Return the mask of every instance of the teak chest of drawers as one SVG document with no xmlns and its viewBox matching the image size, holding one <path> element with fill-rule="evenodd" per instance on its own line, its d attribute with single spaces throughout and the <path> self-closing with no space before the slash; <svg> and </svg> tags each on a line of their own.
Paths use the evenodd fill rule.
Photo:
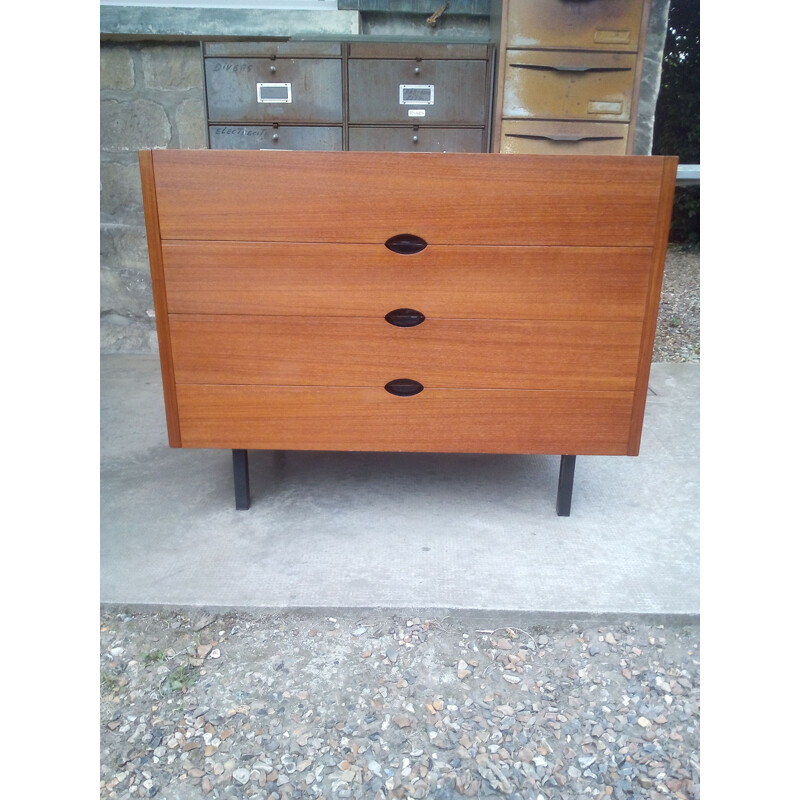
<svg viewBox="0 0 800 800">
<path fill-rule="evenodd" d="M 575 455 L 636 455 L 639 448 L 678 158 L 479 154 L 157 150 L 139 153 L 169 440 L 172 447 L 221 448 L 233 450 L 237 508 L 249 507 L 247 449 L 396 451 L 561 454 L 557 511 L 569 515 Z"/>
</svg>

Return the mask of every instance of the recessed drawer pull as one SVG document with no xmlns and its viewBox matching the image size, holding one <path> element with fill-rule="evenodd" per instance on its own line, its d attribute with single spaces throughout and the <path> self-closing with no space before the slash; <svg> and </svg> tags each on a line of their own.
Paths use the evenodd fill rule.
<svg viewBox="0 0 800 800">
<path fill-rule="evenodd" d="M 623 72 L 630 71 L 631 67 L 609 67 L 585 65 L 550 65 L 536 64 L 510 63 L 509 66 L 517 68 L 545 71 L 568 72 L 586 73 L 591 72 Z"/>
<path fill-rule="evenodd" d="M 621 140 L 625 137 L 619 136 L 598 136 L 580 135 L 558 134 L 509 134 L 504 135 L 511 138 L 545 140 L 559 142 L 599 141 L 604 141 Z"/>
<path fill-rule="evenodd" d="M 420 252 L 427 246 L 427 242 L 420 237 L 412 234 L 399 234 L 390 238 L 385 242 L 385 246 L 393 252 L 400 254 L 414 254 Z"/>
<path fill-rule="evenodd" d="M 400 327 L 414 327 L 424 322 L 425 318 L 424 314 L 413 309 L 403 308 L 398 308 L 386 314 L 385 317 L 386 321 L 395 326 Z"/>
<path fill-rule="evenodd" d="M 384 388 L 391 394 L 398 396 L 411 396 L 420 393 L 424 388 L 422 384 L 411 379 L 396 379 L 387 383 Z"/>
</svg>

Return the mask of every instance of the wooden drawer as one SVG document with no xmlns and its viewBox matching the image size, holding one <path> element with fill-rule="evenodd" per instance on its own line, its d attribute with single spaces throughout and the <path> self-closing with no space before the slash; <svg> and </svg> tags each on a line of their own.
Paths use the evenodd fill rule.
<svg viewBox="0 0 800 800">
<path fill-rule="evenodd" d="M 644 0 L 509 0 L 507 23 L 507 47 L 566 48 L 626 51 L 635 52 L 638 47 Z"/>
<path fill-rule="evenodd" d="M 206 90 L 209 122 L 261 122 L 265 121 L 334 123 L 343 121 L 342 69 L 341 61 L 337 59 L 275 58 L 215 58 L 205 58 Z"/>
<path fill-rule="evenodd" d="M 418 309 L 428 317 L 453 318 L 554 319 L 641 321 L 647 293 L 652 255 L 651 248 L 475 247 L 431 245 L 415 255 L 399 255 L 380 245 L 274 243 L 164 242 L 162 248 L 167 301 L 169 313 L 337 316 L 375 316 L 402 307 Z"/>
<path fill-rule="evenodd" d="M 622 155 L 626 153 L 629 131 L 628 123 L 583 122 L 540 120 L 503 120 L 501 126 L 501 138 L 500 151 L 504 153 L 556 155 Z"/>
<path fill-rule="evenodd" d="M 544 119 L 581 119 L 623 121 L 629 121 L 637 56 L 628 54 L 507 50 L 503 110 L 503 117 L 528 117 Z"/>
<path fill-rule="evenodd" d="M 157 175 L 161 239 L 380 243 L 397 234 L 413 233 L 431 244 L 586 246 L 652 246 L 658 218 L 661 185 L 671 163 L 647 156 L 575 158 L 553 156 L 451 153 L 285 152 L 155 150 L 151 153 Z M 486 168 L 491 164 L 492 180 L 486 181 Z M 235 213 L 220 214 L 220 209 L 235 209 Z"/>
<path fill-rule="evenodd" d="M 484 130 L 480 128 L 437 128 L 421 126 L 405 126 L 401 127 L 349 127 L 349 150 L 354 151 L 434 152 L 480 152 L 484 150 Z"/>
<path fill-rule="evenodd" d="M 641 341 L 641 324 L 628 322 L 427 319 L 415 327 L 399 328 L 382 318 L 217 316 L 170 315 L 170 326 L 177 383 L 257 384 L 313 386 L 368 386 L 379 388 L 396 377 L 412 378 L 429 388 L 571 389 L 632 391 Z"/>
<path fill-rule="evenodd" d="M 313 388 L 179 384 L 176 388 L 182 446 L 257 449 L 509 453 L 559 453 L 621 455 L 627 452 L 633 401 L 632 392 L 583 392 L 429 389 L 411 397 L 395 397 L 381 388 Z"/>
<path fill-rule="evenodd" d="M 487 84 L 487 62 L 482 60 L 359 59 L 350 61 L 348 67 L 348 98 L 349 120 L 351 124 L 395 124 L 413 122 L 435 125 L 480 125 L 485 123 L 488 109 Z"/>
<path fill-rule="evenodd" d="M 317 150 L 330 151 L 343 149 L 343 135 L 341 127 L 327 126 L 311 126 L 271 125 L 267 126 L 247 125 L 210 125 L 209 130 L 210 149 L 248 150 L 276 149 L 289 150 Z"/>
</svg>

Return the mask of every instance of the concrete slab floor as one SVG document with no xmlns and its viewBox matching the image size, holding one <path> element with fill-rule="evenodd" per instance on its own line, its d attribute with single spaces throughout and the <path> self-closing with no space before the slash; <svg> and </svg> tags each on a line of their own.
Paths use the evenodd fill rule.
<svg viewBox="0 0 800 800">
<path fill-rule="evenodd" d="M 559 457 L 549 456 L 250 451 L 252 506 L 248 512 L 234 510 L 231 451 L 168 448 L 158 357 L 146 355 L 106 355 L 101 357 L 101 603 L 113 605 L 200 607 L 217 609 L 364 608 L 507 610 L 550 616 L 564 614 L 699 615 L 699 365 L 690 363 L 655 364 L 652 368 L 640 457 L 578 457 L 571 517 L 557 517 L 555 507 Z"/>
</svg>

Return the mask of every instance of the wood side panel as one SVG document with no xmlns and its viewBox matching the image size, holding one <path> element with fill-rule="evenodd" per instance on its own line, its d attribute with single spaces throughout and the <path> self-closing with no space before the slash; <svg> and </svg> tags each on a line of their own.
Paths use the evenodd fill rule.
<svg viewBox="0 0 800 800">
<path fill-rule="evenodd" d="M 654 239 L 653 264 L 650 274 L 650 283 L 643 327 L 631 425 L 627 455 L 638 455 L 639 451 L 654 342 L 655 337 L 666 253 L 668 243 L 678 161 L 678 157 L 668 157 L 663 160 L 663 172 L 657 234 Z"/>
<path fill-rule="evenodd" d="M 428 387 L 526 389 L 633 390 L 642 325 L 630 322 L 448 320 L 426 319 L 422 324 L 407 328 L 395 327 L 382 318 L 261 317 L 172 315 L 170 322 L 178 383 L 261 384 L 278 385 L 383 387 L 390 379 L 411 378 Z"/>
<path fill-rule="evenodd" d="M 381 451 L 588 454 L 622 455 L 626 451 L 632 394 L 628 392 L 578 392 L 432 389 L 411 397 L 395 397 L 382 389 L 360 388 L 306 388 L 181 384 L 178 389 L 184 447 L 200 447 L 305 450 L 348 450 Z"/>
<path fill-rule="evenodd" d="M 641 320 L 647 295 L 652 251 L 648 248 L 583 248 L 430 246 L 418 254 L 403 257 L 380 245 L 342 245 L 269 243 L 164 242 L 163 248 L 167 290 L 171 313 L 214 313 L 278 315 L 379 316 L 399 307 L 415 308 L 429 317 L 465 318 Z"/>
<path fill-rule="evenodd" d="M 403 153 L 187 150 L 157 150 L 153 154 L 159 189 L 159 211 L 162 239 L 347 242 L 382 243 L 395 234 L 412 233 L 432 244 L 496 245 L 649 246 L 654 236 L 661 171 L 660 157 L 589 157 L 464 153 Z"/>
<path fill-rule="evenodd" d="M 152 159 L 152 151 L 139 151 L 139 159 L 145 222 L 152 283 L 162 377 L 169 445 L 173 447 L 181 447 L 180 424 L 175 389 L 174 369 L 168 317 L 167 297 L 164 279 L 157 194 Z"/>
</svg>

